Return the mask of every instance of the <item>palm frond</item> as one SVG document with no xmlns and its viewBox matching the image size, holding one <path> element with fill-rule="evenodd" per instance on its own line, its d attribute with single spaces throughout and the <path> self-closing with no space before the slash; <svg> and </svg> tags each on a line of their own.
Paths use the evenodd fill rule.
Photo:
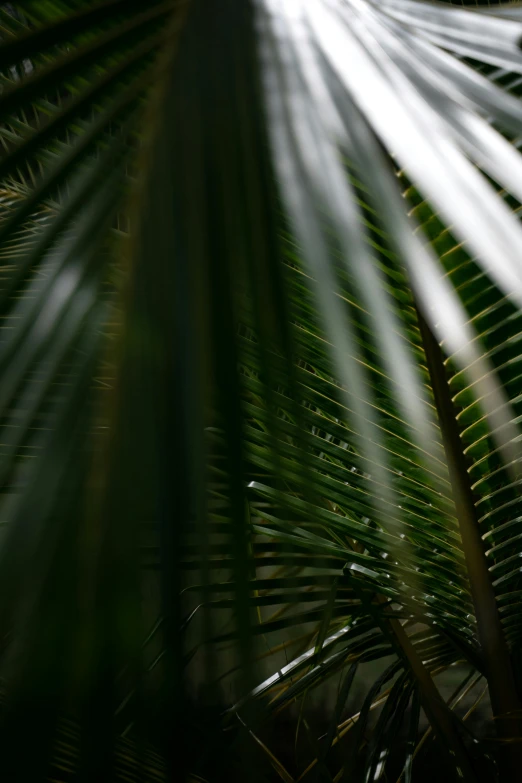
<svg viewBox="0 0 522 783">
<path fill-rule="evenodd" d="M 258 729 L 339 672 L 347 672 L 325 741 L 306 767 L 330 775 L 333 749 L 354 725 L 353 749 L 342 770 L 377 781 L 390 766 L 389 751 L 403 725 L 409 738 L 399 767 L 410 780 L 421 703 L 455 770 L 468 781 L 477 779 L 476 747 L 436 687 L 434 675 L 462 662 L 487 678 L 503 739 L 518 737 L 518 724 L 494 696 L 512 685 L 514 711 L 519 703 L 510 659 L 519 656 L 518 492 L 520 455 L 517 328 L 522 295 L 519 152 L 522 112 L 508 74 L 520 73 L 522 21 L 516 7 L 477 11 L 415 0 L 222 1 L 131 3 L 23 2 L 18 17 L 6 12 L 0 51 L 2 127 L 0 254 L 3 268 L 0 416 L 5 535 L 0 572 L 0 632 L 8 690 L 6 778 L 43 780 L 61 709 L 76 710 L 81 734 L 78 768 L 91 780 L 114 772 L 116 737 L 127 732 L 143 738 L 152 720 L 169 776 L 209 775 L 209 760 L 191 748 L 190 679 L 203 679 L 214 701 L 230 687 L 227 727 L 231 754 L 247 736 L 281 779 L 292 777 Z M 429 348 L 432 332 L 448 358 L 453 424 L 443 421 Z M 342 717 L 356 668 L 372 660 L 383 666 L 355 719 Z M 452 424 L 466 493 L 477 555 L 471 554 L 446 434 Z M 92 387 L 104 350 L 112 388 L 108 405 Z M 484 645 L 484 595 L 490 601 L 492 646 Z M 35 751 L 19 762 L 18 747 L 28 732 Z M 116 229 L 120 211 L 131 217 L 129 238 Z M 382 706 L 367 747 L 363 738 L 377 704 Z M 67 628 L 56 621 L 60 608 L 78 619 Z M 56 649 L 67 650 L 70 672 L 59 668 Z M 144 614 L 139 600 L 145 585 L 154 594 Z M 498 755 L 507 769 L 516 763 L 516 750 Z M 117 319 L 119 337 L 111 351 L 106 343 Z M 35 701 L 31 721 L 25 726 L 26 705 Z M 447 386 L 440 354 L 437 373 Z"/>
</svg>

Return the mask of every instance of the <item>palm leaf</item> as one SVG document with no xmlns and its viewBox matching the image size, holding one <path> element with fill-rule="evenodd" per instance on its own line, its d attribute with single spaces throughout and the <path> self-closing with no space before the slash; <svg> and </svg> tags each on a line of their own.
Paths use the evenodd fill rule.
<svg viewBox="0 0 522 783">
<path fill-rule="evenodd" d="M 2 552 L 0 621 L 8 695 L 5 762 L 7 779 L 44 779 L 61 710 L 77 714 L 81 733 L 78 768 L 86 779 L 107 779 L 116 770 L 116 737 L 131 732 L 140 741 L 154 728 L 168 775 L 210 774 L 187 717 L 190 678 L 205 680 L 211 704 L 232 688 L 227 749 L 237 755 L 253 741 L 280 777 L 290 774 L 258 734 L 260 725 L 351 664 L 396 656 L 388 671 L 399 672 L 377 721 L 365 769 L 369 781 L 380 778 L 414 687 L 455 771 L 475 779 L 473 753 L 437 691 L 432 676 L 464 660 L 486 674 L 502 739 L 518 737 L 518 723 L 504 713 L 519 709 L 511 658 L 517 660 L 520 631 L 515 608 L 519 586 L 517 327 L 522 288 L 518 218 L 520 103 L 501 75 L 521 72 L 520 27 L 516 6 L 494 14 L 408 0 L 309 0 L 305 3 L 226 0 L 217 8 L 201 1 L 142 4 L 111 2 L 23 4 L 17 17 L 7 14 L 0 64 L 4 80 L 1 177 L 9 201 L 0 226 L 4 274 L 1 414 L 6 535 Z M 354 761 L 383 681 L 377 678 L 359 715 Z M 91 387 L 104 350 L 111 402 Z M 414 695 L 404 773 L 409 777 L 419 709 Z M 130 241 L 117 230 L 122 209 L 131 214 Z M 499 754 L 502 774 L 518 761 L 516 751 Z M 77 619 L 65 628 L 55 622 L 59 608 Z M 144 586 L 154 592 L 144 616 L 139 602 Z M 29 736 L 35 750 L 20 761 L 19 746 Z M 112 351 L 99 337 L 115 331 L 120 335 Z M 67 670 L 57 666 L 56 650 L 67 650 Z M 438 341 L 448 358 L 449 388 Z M 122 271 L 126 294 L 113 289 Z M 47 629 L 43 654 L 36 642 Z"/>
</svg>

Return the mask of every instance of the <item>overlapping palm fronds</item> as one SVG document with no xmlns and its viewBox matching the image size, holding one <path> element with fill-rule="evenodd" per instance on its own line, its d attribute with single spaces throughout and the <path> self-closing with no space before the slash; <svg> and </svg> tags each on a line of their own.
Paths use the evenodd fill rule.
<svg viewBox="0 0 522 783">
<path fill-rule="evenodd" d="M 2 324 L 0 408 L 3 542 L 0 558 L 0 630 L 5 698 L 2 759 L 8 781 L 54 777 L 63 712 L 74 720 L 76 749 L 67 776 L 108 781 L 120 773 L 122 744 L 131 736 L 135 779 L 222 779 L 238 770 L 242 779 L 417 780 L 419 726 L 424 714 L 450 773 L 460 780 L 513 779 L 520 761 L 520 529 L 519 325 L 522 290 L 520 193 L 522 111 L 517 92 L 522 65 L 522 19 L 517 4 L 479 10 L 417 0 L 203 0 L 5 3 L 1 11 L 1 193 Z M 299 705 L 295 729 L 309 736 L 309 755 L 293 769 L 273 748 L 266 726 Z M 480 743 L 469 733 L 458 705 L 487 684 L 497 736 Z M 306 715 L 306 701 L 335 678 L 340 678 L 324 735 L 316 741 Z M 347 711 L 368 662 L 381 668 L 354 715 Z M 440 680 L 457 666 L 466 669 L 454 696 L 444 698 Z M 193 704 L 197 686 L 210 717 Z M 165 766 L 147 751 L 151 742 L 160 749 Z"/>
</svg>

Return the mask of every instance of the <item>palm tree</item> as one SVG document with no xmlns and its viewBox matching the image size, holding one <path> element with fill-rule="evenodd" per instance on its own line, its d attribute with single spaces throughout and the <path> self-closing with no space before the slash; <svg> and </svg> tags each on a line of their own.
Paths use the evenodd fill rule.
<svg viewBox="0 0 522 783">
<path fill-rule="evenodd" d="M 517 212 L 522 201 L 521 6 L 392 0 L 104 0 L 26 0 L 0 6 L 2 315 L 0 410 L 3 541 L 0 556 L 0 627 L 3 698 L 1 756 L 5 780 L 300 780 L 423 781 L 435 752 L 454 780 L 516 780 L 522 757 L 522 623 L 516 606 L 522 590 L 520 473 L 522 238 Z M 298 758 L 277 738 L 289 724 Z M 470 725 L 482 702 L 492 723 Z M 315 694 L 328 712 L 319 727 Z"/>
</svg>

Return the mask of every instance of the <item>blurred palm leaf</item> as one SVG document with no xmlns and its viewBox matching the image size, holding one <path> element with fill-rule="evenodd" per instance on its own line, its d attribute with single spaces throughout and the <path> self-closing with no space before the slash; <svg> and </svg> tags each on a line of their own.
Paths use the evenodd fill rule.
<svg viewBox="0 0 522 783">
<path fill-rule="evenodd" d="M 421 704 L 453 774 L 470 781 L 497 774 L 512 780 L 519 763 L 520 569 L 518 335 L 522 294 L 519 153 L 522 20 L 517 5 L 479 11 L 414 0 L 242 0 L 134 3 L 69 1 L 4 5 L 0 53 L 2 126 L 0 253 L 2 261 L 1 430 L 2 527 L 0 629 L 6 698 L 3 725 L 5 779 L 118 779 L 124 743 L 132 741 L 131 779 L 220 779 L 243 762 L 251 778 L 379 780 L 390 773 L 411 780 Z M 306 699 L 344 672 L 325 736 L 316 743 L 306 716 L 295 723 L 310 739 L 308 757 L 293 774 L 271 748 L 265 724 Z M 482 682 L 487 679 L 498 739 L 477 744 L 458 715 L 459 699 Z M 355 716 L 345 713 L 360 668 L 373 660 L 383 667 Z M 447 704 L 435 678 L 462 662 L 469 673 Z M 63 712 L 74 721 L 74 763 L 60 763 Z M 400 754 L 392 752 L 402 731 L 407 736 Z"/>
</svg>

